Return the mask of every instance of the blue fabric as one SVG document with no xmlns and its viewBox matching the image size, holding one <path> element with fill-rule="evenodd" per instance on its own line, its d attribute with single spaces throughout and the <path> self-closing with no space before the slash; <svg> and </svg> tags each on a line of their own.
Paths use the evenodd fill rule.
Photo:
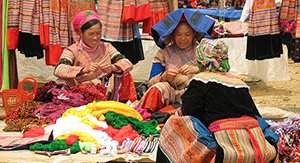
<svg viewBox="0 0 300 163">
<path fill-rule="evenodd" d="M 198 136 L 197 140 L 205 145 L 209 148 L 216 148 L 217 144 L 216 146 L 216 141 L 214 139 L 212 135 L 205 126 L 200 120 L 192 116 L 189 116 L 193 123 L 194 127 L 194 129 L 198 132 Z"/>
<path fill-rule="evenodd" d="M 136 32 L 137 36 L 137 39 L 141 39 L 141 35 L 139 29 L 138 24 L 134 24 L 134 28 Z"/>
<path fill-rule="evenodd" d="M 205 9 L 195 9 L 198 11 L 203 14 L 216 17 L 222 17 L 230 19 L 240 19 L 242 12 L 242 10 L 228 9 L 209 9 L 203 8 Z"/>
<path fill-rule="evenodd" d="M 257 121 L 258 120 L 260 127 L 262 130 L 266 139 L 272 144 L 276 144 L 279 140 L 279 136 L 273 131 L 270 128 L 270 126 L 263 118 L 256 116 Z"/>
<path fill-rule="evenodd" d="M 152 66 L 149 79 L 150 79 L 155 76 L 164 71 L 165 69 L 164 65 L 163 67 L 162 64 L 158 63 L 153 63 Z"/>
<path fill-rule="evenodd" d="M 214 20 L 206 16 L 198 11 L 199 10 L 182 8 L 169 13 L 167 16 L 152 27 L 152 35 L 156 44 L 161 48 L 163 48 L 170 42 L 164 42 L 168 36 L 172 33 L 179 23 L 182 16 L 184 15 L 187 20 L 188 24 L 199 34 L 205 37 L 206 38 L 210 38 L 212 37 L 208 34 L 210 33 L 212 29 L 214 24 Z"/>
</svg>

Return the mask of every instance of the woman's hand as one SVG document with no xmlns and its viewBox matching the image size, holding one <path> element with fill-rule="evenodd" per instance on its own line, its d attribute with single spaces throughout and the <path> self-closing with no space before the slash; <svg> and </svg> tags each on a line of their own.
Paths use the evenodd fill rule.
<svg viewBox="0 0 300 163">
<path fill-rule="evenodd" d="M 97 63 L 92 63 L 87 65 L 83 68 L 82 72 L 85 73 L 92 73 L 97 72 L 99 68 Z"/>
<path fill-rule="evenodd" d="M 170 70 L 166 70 L 162 75 L 162 81 L 172 81 L 179 72 L 177 69 L 168 69 Z"/>
<path fill-rule="evenodd" d="M 199 70 L 198 66 L 196 66 L 185 64 L 187 65 L 183 65 L 179 70 L 179 74 L 180 73 L 184 75 L 194 74 L 199 72 Z"/>
</svg>

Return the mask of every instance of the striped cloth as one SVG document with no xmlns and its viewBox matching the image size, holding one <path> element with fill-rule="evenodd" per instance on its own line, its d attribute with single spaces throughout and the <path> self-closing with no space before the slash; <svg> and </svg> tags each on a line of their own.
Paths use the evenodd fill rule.
<svg viewBox="0 0 300 163">
<path fill-rule="evenodd" d="M 280 13 L 280 19 L 279 17 L 280 25 L 281 29 L 285 32 L 287 32 L 295 34 L 296 26 L 297 7 L 297 1 L 295 0 L 283 0 L 281 4 Z"/>
<path fill-rule="evenodd" d="M 128 24 L 122 23 L 122 15 L 124 3 L 124 1 L 114 0 L 99 0 L 97 12 L 99 16 L 102 23 L 102 39 L 106 41 L 115 42 L 126 42 L 133 41 L 133 39 L 137 37 L 137 33 L 134 29 L 134 24 Z"/>
<path fill-rule="evenodd" d="M 28 0 L 24 1 L 20 1 L 19 20 L 19 31 L 26 33 L 29 33 L 33 35 L 39 35 L 39 29 L 40 17 L 41 1 L 31 0 Z"/>
<path fill-rule="evenodd" d="M 218 147 L 222 148 L 223 152 L 217 152 L 216 157 L 216 161 L 220 160 L 220 158 L 224 162 L 249 163 L 249 162 L 262 163 L 269 162 L 276 158 L 276 149 L 266 140 L 257 120 L 254 117 L 244 116 L 239 118 L 230 118 L 226 119 L 218 120 L 210 124 L 208 128 L 210 132 L 212 132 L 218 144 Z M 223 159 L 222 155 L 223 153 Z"/>
<path fill-rule="evenodd" d="M 41 5 L 39 6 L 41 7 L 40 12 L 41 10 L 39 17 L 40 15 L 40 42 L 42 46 L 47 47 L 50 45 L 50 39 L 49 41 L 50 34 L 49 30 L 50 18 L 50 0 L 43 0 Z"/>
<path fill-rule="evenodd" d="M 248 35 L 251 36 L 255 36 L 279 34 L 279 25 L 277 16 L 276 12 L 276 8 L 275 1 L 273 0 L 254 0 L 251 12 L 250 13 L 250 17 L 248 31 Z"/>
<path fill-rule="evenodd" d="M 49 65 L 56 65 L 64 48 L 65 48 L 70 45 L 70 43 L 68 35 L 68 28 L 69 30 L 68 21 L 68 10 L 69 0 L 51 0 L 50 3 L 50 22 L 49 26 L 50 30 L 50 43 L 49 50 L 46 55 L 46 64 Z"/>
<path fill-rule="evenodd" d="M 160 135 L 159 142 L 159 148 L 163 151 L 164 155 L 168 158 L 170 162 L 183 163 L 189 162 L 192 163 L 199 163 L 203 162 L 207 163 L 211 161 L 215 154 L 215 150 L 216 144 L 212 136 L 207 129 L 198 119 L 191 116 L 171 116 L 167 121 L 162 130 Z"/>
<path fill-rule="evenodd" d="M 8 49 L 11 50 L 15 50 L 18 46 L 18 40 L 19 28 L 20 10 L 20 0 L 9 0 L 8 5 L 8 20 L 7 29 Z"/>
</svg>

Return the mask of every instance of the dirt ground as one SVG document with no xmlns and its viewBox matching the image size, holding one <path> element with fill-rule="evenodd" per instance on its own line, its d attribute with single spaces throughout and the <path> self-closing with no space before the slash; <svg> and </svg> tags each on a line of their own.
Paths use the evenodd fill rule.
<svg viewBox="0 0 300 163">
<path fill-rule="evenodd" d="M 289 60 L 288 68 L 290 74 L 291 80 L 287 81 L 265 81 L 251 82 L 247 82 L 247 83 L 250 87 L 250 92 L 256 104 L 263 107 L 266 106 L 279 108 L 287 111 L 291 111 L 296 113 L 300 113 L 300 63 L 295 63 L 291 60 Z"/>
</svg>

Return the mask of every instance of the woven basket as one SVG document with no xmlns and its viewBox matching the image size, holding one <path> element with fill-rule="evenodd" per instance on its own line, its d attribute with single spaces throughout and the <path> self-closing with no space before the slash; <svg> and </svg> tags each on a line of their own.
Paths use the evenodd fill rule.
<svg viewBox="0 0 300 163">
<path fill-rule="evenodd" d="M 28 100 L 33 100 L 37 91 L 38 86 L 38 82 L 33 78 L 29 77 L 25 77 L 18 85 L 18 89 L 13 89 L 3 90 L 2 92 L 2 96 L 3 106 L 7 115 L 15 109 L 21 104 Z M 30 92 L 24 90 L 23 85 L 26 83 L 28 83 L 32 85 L 33 86 L 33 90 Z"/>
</svg>

